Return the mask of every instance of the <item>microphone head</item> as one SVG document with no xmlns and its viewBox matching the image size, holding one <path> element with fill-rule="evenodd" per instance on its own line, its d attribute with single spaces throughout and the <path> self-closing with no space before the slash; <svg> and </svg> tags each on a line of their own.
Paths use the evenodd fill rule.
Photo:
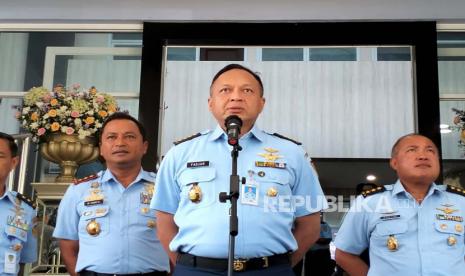
<svg viewBox="0 0 465 276">
<path fill-rule="evenodd" d="M 236 115 L 229 115 L 225 120 L 225 126 L 228 130 L 228 128 L 236 126 L 237 128 L 241 128 L 242 126 L 242 120 Z"/>
</svg>

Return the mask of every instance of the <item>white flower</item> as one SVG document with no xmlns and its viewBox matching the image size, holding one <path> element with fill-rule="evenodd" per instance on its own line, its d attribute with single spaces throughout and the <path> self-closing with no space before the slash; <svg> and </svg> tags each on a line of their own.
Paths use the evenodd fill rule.
<svg viewBox="0 0 465 276">
<path fill-rule="evenodd" d="M 27 115 L 30 110 L 30 107 L 24 107 L 22 111 L 22 114 L 26 115 L 26 113 Z"/>
<path fill-rule="evenodd" d="M 27 122 L 28 121 L 24 120 L 23 119 L 22 126 L 27 126 Z"/>
<path fill-rule="evenodd" d="M 43 119 L 48 119 L 49 117 L 48 113 L 47 113 L 43 115 Z"/>
<path fill-rule="evenodd" d="M 35 103 L 37 107 L 41 108 L 44 104 L 43 102 L 37 102 Z"/>
<path fill-rule="evenodd" d="M 61 106 L 60 109 L 60 111 L 65 112 L 66 111 L 68 107 L 66 106 Z"/>
<path fill-rule="evenodd" d="M 87 113 L 87 115 L 93 116 L 94 115 L 94 111 L 93 110 L 89 110 Z"/>
<path fill-rule="evenodd" d="M 74 124 L 78 127 L 82 126 L 82 122 L 80 118 L 76 118 L 74 121 Z"/>
<path fill-rule="evenodd" d="M 37 129 L 38 127 L 38 123 L 36 122 L 34 122 L 30 124 L 30 128 L 33 129 Z"/>
</svg>

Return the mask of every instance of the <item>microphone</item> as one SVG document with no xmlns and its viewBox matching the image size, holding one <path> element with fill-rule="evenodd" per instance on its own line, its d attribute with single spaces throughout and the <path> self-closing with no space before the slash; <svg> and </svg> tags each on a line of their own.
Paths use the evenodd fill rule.
<svg viewBox="0 0 465 276">
<path fill-rule="evenodd" d="M 240 130 L 242 126 L 242 120 L 236 115 L 229 115 L 225 120 L 225 124 L 226 130 L 228 137 L 228 144 L 232 146 L 237 145 L 239 140 Z"/>
</svg>

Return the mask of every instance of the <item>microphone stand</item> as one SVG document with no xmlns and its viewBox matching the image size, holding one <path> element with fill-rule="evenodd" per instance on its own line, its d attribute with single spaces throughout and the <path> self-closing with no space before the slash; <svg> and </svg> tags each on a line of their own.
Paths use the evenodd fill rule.
<svg viewBox="0 0 465 276">
<path fill-rule="evenodd" d="M 239 197 L 239 185 L 240 179 L 238 174 L 237 176 L 237 160 L 239 152 L 242 149 L 237 142 L 233 147 L 231 152 L 232 162 L 232 173 L 230 177 L 230 193 L 222 192 L 219 194 L 219 198 L 220 202 L 225 203 L 228 199 L 231 203 L 230 214 L 230 227 L 228 265 L 228 276 L 232 276 L 233 274 L 234 261 L 235 239 L 238 233 L 238 228 L 237 205 L 237 201 Z M 243 178 L 243 182 L 246 180 Z"/>
</svg>

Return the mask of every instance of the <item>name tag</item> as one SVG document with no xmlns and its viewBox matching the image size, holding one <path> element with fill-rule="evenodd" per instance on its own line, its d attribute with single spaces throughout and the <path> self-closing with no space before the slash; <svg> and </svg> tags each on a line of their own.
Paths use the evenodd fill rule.
<svg viewBox="0 0 465 276">
<path fill-rule="evenodd" d="M 209 161 L 198 161 L 194 162 L 188 162 L 187 164 L 187 168 L 204 167 L 208 167 L 209 165 Z"/>
</svg>

